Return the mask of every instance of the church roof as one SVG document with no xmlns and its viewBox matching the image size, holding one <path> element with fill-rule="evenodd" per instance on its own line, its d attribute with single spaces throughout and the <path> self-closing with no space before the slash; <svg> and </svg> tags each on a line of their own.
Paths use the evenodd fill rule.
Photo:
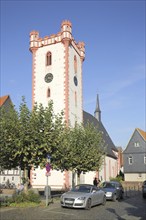
<svg viewBox="0 0 146 220">
<path fill-rule="evenodd" d="M 93 125 L 98 127 L 99 129 L 99 131 L 101 131 L 103 135 L 103 138 L 105 142 L 106 151 L 106 155 L 115 159 L 117 159 L 117 157 L 114 152 L 118 152 L 118 150 L 113 143 L 109 135 L 101 121 L 99 121 L 92 115 L 91 114 L 84 111 L 83 112 L 83 117 L 84 125 L 89 122 L 89 123 L 93 123 Z"/>
</svg>

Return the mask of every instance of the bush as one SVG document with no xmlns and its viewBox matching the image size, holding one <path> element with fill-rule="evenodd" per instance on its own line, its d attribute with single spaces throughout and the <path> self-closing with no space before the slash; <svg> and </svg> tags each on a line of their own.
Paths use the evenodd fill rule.
<svg viewBox="0 0 146 220">
<path fill-rule="evenodd" d="M 37 195 L 34 191 L 30 190 L 29 189 L 27 196 L 28 201 L 38 203 L 40 203 L 40 197 L 38 193 Z"/>
<path fill-rule="evenodd" d="M 121 176 L 118 176 L 114 178 L 110 178 L 110 181 L 115 181 L 122 182 L 123 180 Z"/>
<path fill-rule="evenodd" d="M 17 194 L 14 195 L 12 199 L 12 202 L 18 203 L 29 202 L 39 203 L 41 202 L 40 197 L 40 196 L 33 191 L 31 190 L 30 189 L 27 193 L 23 192 L 17 195 Z"/>
</svg>

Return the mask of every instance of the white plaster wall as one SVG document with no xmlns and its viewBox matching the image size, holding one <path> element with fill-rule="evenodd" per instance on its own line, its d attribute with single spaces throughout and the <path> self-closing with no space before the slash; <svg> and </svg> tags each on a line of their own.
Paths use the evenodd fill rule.
<svg viewBox="0 0 146 220">
<path fill-rule="evenodd" d="M 48 104 L 49 98 L 47 98 L 47 89 L 50 88 L 51 92 L 51 99 L 53 100 L 54 106 L 53 104 L 54 112 L 56 113 L 60 113 L 65 108 L 63 100 L 64 98 L 64 46 L 61 42 L 56 44 L 50 45 L 39 48 L 36 52 L 36 59 L 35 82 L 36 80 L 35 87 L 35 102 L 40 103 L 42 103 L 45 108 Z M 52 65 L 48 67 L 45 65 L 46 59 L 46 54 L 49 50 L 52 54 Z M 52 82 L 48 83 L 44 82 L 44 78 L 47 73 L 51 73 L 53 74 L 53 78 Z"/>
<path fill-rule="evenodd" d="M 141 173 L 141 177 L 139 177 L 139 173 L 127 173 L 129 174 L 125 173 L 124 175 L 125 181 L 137 181 L 138 182 L 146 180 L 146 173 Z"/>
<path fill-rule="evenodd" d="M 80 68 L 82 68 L 81 64 L 80 57 L 77 52 L 76 52 L 72 46 L 70 46 L 69 49 L 69 83 L 70 87 L 69 92 L 69 115 L 70 121 L 72 126 L 74 126 L 75 121 L 79 122 L 77 123 L 82 123 L 82 77 L 81 73 L 82 69 Z M 76 55 L 77 59 L 77 72 L 75 75 L 74 66 L 74 55 Z M 74 81 L 74 77 L 76 75 L 78 80 L 78 84 L 79 85 L 75 86 Z M 75 90 L 77 94 L 77 107 L 75 104 Z"/>
<path fill-rule="evenodd" d="M 33 170 L 32 179 L 32 184 L 33 188 L 44 188 L 46 184 L 47 180 L 46 173 L 46 169 L 41 169 L 40 167 L 38 168 L 37 168 Z M 48 176 L 48 185 L 50 185 L 52 189 L 62 189 L 64 181 L 64 172 L 53 170 L 50 171 L 50 176 Z"/>
</svg>

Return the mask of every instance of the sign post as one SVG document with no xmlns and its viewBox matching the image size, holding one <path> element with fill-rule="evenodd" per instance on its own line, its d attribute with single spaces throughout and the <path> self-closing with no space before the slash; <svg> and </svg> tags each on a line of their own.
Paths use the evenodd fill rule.
<svg viewBox="0 0 146 220">
<path fill-rule="evenodd" d="M 50 174 L 51 167 L 50 162 L 50 155 L 47 155 L 46 171 L 46 185 L 45 189 L 46 201 L 46 206 L 48 206 L 48 198 L 50 195 L 50 191 L 51 191 L 48 184 L 48 177 Z"/>
</svg>

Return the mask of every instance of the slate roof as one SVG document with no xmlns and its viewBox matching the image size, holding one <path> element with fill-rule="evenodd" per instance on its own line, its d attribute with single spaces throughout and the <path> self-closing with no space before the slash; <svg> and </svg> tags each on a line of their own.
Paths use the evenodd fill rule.
<svg viewBox="0 0 146 220">
<path fill-rule="evenodd" d="M 92 115 L 91 114 L 84 111 L 83 112 L 83 121 L 85 126 L 87 122 L 92 123 L 93 123 L 93 125 L 98 127 L 101 132 L 102 132 L 104 141 L 105 141 L 106 151 L 106 155 L 115 159 L 117 159 L 117 157 L 114 153 L 113 151 L 118 152 L 118 149 L 116 148 L 109 135 L 102 123 L 100 120 L 100 122 Z"/>
</svg>

